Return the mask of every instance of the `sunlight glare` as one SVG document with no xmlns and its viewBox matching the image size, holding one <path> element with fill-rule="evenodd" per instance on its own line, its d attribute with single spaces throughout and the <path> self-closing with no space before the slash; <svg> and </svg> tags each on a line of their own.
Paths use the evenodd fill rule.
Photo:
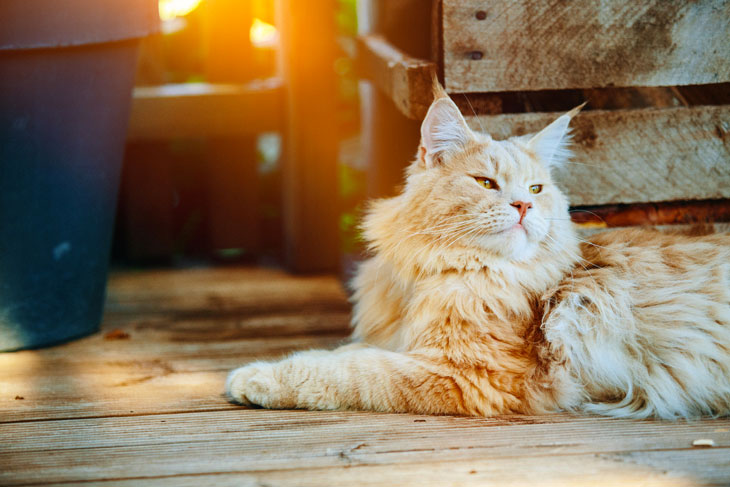
<svg viewBox="0 0 730 487">
<path fill-rule="evenodd" d="M 265 22 L 255 17 L 250 29 L 250 40 L 254 47 L 263 48 L 274 47 L 278 42 L 279 37 L 277 28 L 273 25 Z"/>
<path fill-rule="evenodd" d="M 178 17 L 184 16 L 191 12 L 199 6 L 202 0 L 159 0 L 158 5 L 159 14 L 162 21 L 168 21 Z"/>
</svg>

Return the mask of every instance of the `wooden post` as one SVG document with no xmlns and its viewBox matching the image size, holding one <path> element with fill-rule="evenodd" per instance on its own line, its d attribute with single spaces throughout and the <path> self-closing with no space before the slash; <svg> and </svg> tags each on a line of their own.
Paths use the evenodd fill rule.
<svg viewBox="0 0 730 487">
<path fill-rule="evenodd" d="M 392 100 L 376 89 L 372 102 L 372 127 L 371 138 L 365 142 L 369 147 L 367 196 L 374 198 L 394 195 L 403 180 L 404 168 L 414 159 L 420 138 L 420 122 L 408 119 L 397 110 Z M 431 3 L 420 0 L 373 0 L 373 30 L 381 34 L 395 46 L 413 57 L 428 59 L 431 55 Z"/>
<path fill-rule="evenodd" d="M 338 222 L 340 204 L 337 173 L 339 135 L 336 115 L 337 89 L 334 65 L 336 50 L 335 0 L 306 1 L 298 0 L 280 0 L 277 5 L 277 15 L 282 41 L 281 63 L 287 92 L 286 110 L 287 126 L 284 133 L 283 182 L 283 211 L 286 265 L 291 271 L 304 272 L 333 271 L 337 269 L 340 257 Z"/>
<path fill-rule="evenodd" d="M 258 178 L 255 136 L 242 136 L 233 138 L 213 138 L 208 141 L 207 159 L 208 191 L 208 233 L 210 249 L 215 253 L 225 249 L 242 249 L 246 257 L 256 253 L 259 243 L 258 196 L 257 192 Z M 253 69 L 253 56 L 249 33 L 252 22 L 251 2 L 246 0 L 208 0 L 206 4 L 206 32 L 207 51 L 205 71 L 209 82 L 242 83 L 250 80 Z"/>
</svg>

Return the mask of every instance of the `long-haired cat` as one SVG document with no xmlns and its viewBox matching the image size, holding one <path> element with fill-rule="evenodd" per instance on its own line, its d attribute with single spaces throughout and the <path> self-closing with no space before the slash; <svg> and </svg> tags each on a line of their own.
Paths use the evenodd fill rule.
<svg viewBox="0 0 730 487">
<path fill-rule="evenodd" d="M 567 200 L 552 180 L 550 169 L 567 161 L 568 124 L 575 111 L 562 116 L 538 134 L 499 141 L 470 130 L 453 102 L 439 88 L 422 126 L 419 153 L 408 169 L 405 187 L 399 196 L 374 202 L 363 225 L 372 254 L 354 278 L 354 343 L 332 351 L 303 351 L 277 362 L 258 362 L 236 369 L 228 376 L 227 393 L 234 402 L 271 408 L 348 409 L 437 414 L 487 415 L 580 409 L 620 417 L 688 417 L 730 414 L 730 235 L 682 236 L 647 230 L 613 231 L 580 243 L 571 227 Z"/>
</svg>

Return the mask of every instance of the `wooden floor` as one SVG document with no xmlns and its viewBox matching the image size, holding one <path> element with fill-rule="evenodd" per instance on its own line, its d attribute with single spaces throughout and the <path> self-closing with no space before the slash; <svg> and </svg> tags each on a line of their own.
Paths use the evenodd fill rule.
<svg viewBox="0 0 730 487">
<path fill-rule="evenodd" d="M 348 412 L 273 411 L 241 408 L 227 403 L 222 393 L 226 371 L 251 360 L 279 356 L 293 350 L 337 346 L 348 334 L 349 305 L 337 280 L 331 277 L 292 277 L 277 271 L 262 268 L 113 273 L 102 333 L 72 343 L 43 350 L 0 354 L 0 485 L 32 485 L 299 486 L 362 485 L 382 486 L 631 485 L 654 486 L 730 485 L 730 419 L 686 422 L 632 421 L 569 415 L 488 418 L 436 417 Z M 699 439 L 714 440 L 714 447 L 692 446 Z"/>
</svg>

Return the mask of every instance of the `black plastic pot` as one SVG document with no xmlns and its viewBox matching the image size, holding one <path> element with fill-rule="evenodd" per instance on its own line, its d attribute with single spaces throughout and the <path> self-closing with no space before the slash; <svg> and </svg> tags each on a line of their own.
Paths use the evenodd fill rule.
<svg viewBox="0 0 730 487">
<path fill-rule="evenodd" d="M 136 63 L 139 38 L 158 30 L 157 0 L 1 0 L 0 11 L 3 26 L 0 30 L 0 351 L 39 347 L 90 334 L 98 329 L 103 308 L 114 215 Z"/>
</svg>

